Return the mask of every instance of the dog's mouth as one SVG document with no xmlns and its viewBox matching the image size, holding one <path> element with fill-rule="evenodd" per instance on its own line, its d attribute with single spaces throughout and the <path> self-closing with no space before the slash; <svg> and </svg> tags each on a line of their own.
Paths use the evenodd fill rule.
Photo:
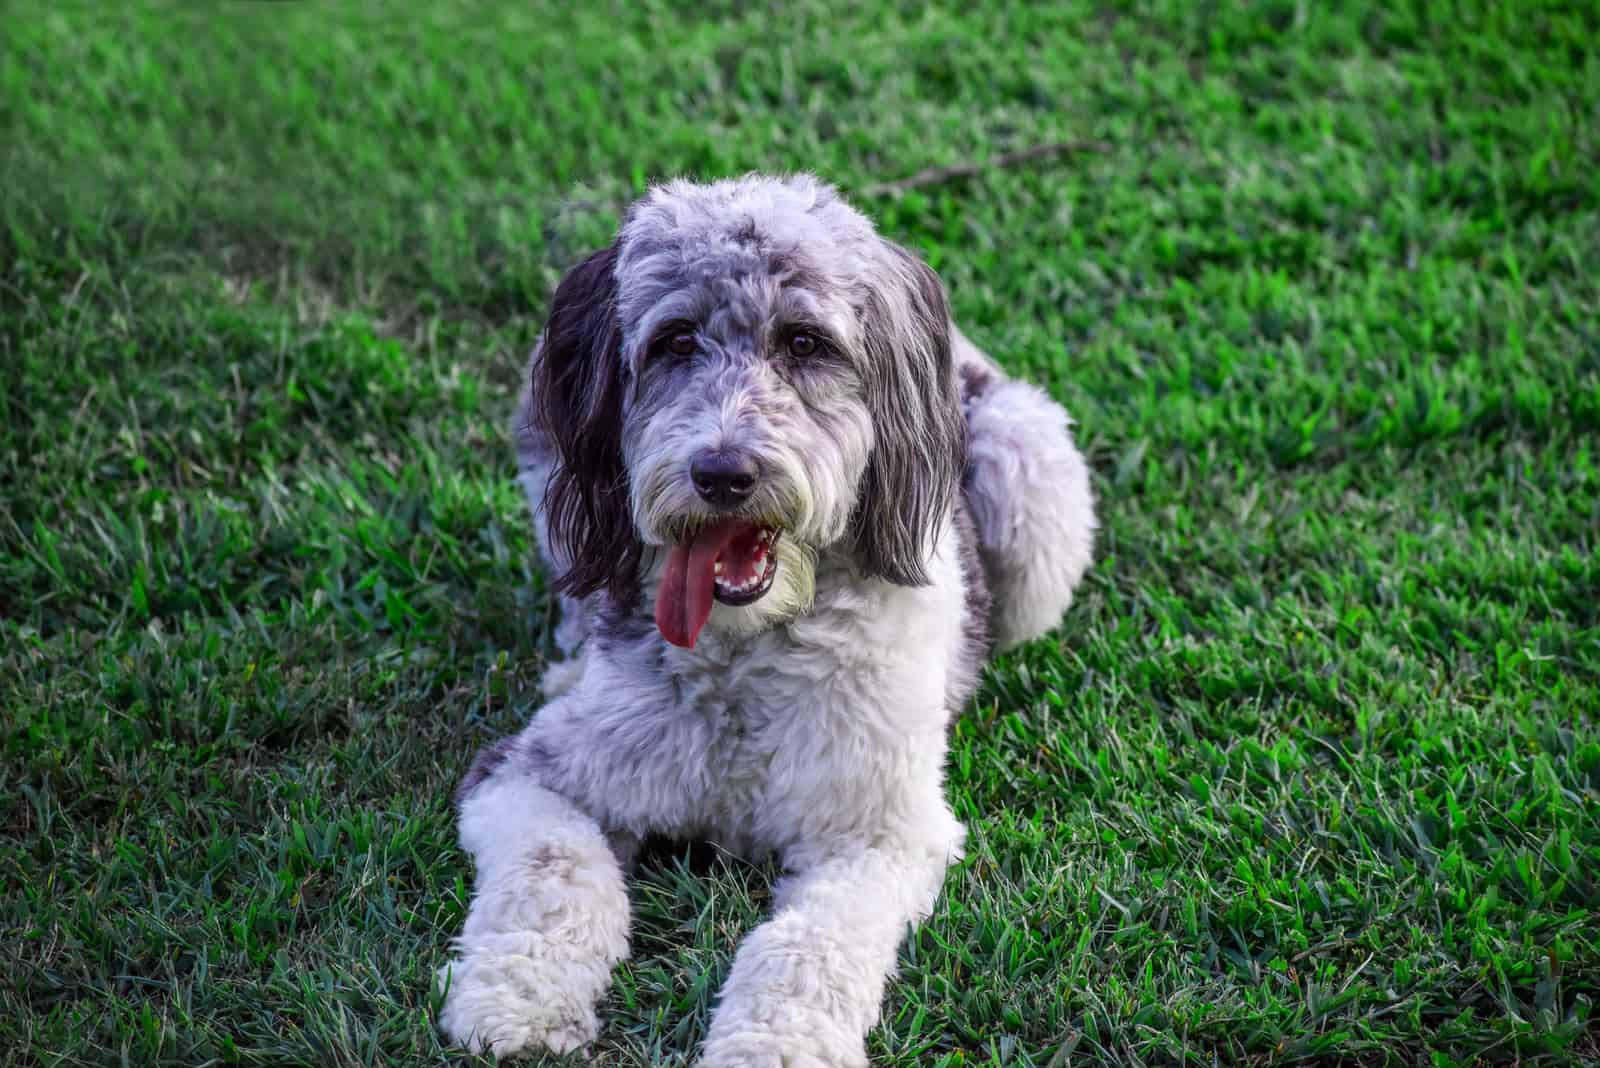
<svg viewBox="0 0 1600 1068">
<path fill-rule="evenodd" d="M 702 526 L 670 545 L 656 604 L 656 621 L 663 638 L 675 645 L 692 649 L 710 614 L 713 599 L 732 606 L 748 605 L 760 599 L 771 589 L 778 565 L 774 549 L 781 533 L 778 528 L 729 517 Z"/>
</svg>

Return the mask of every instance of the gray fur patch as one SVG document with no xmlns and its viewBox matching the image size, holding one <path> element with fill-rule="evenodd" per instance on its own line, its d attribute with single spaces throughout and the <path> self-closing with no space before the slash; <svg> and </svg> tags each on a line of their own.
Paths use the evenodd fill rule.
<svg viewBox="0 0 1600 1068">
<path fill-rule="evenodd" d="M 537 779 L 543 777 L 553 765 L 553 756 L 543 741 L 533 740 L 519 747 L 520 735 L 508 735 L 480 748 L 457 790 L 456 799 L 458 806 L 466 801 L 489 779 L 503 772 L 530 775 Z"/>
<path fill-rule="evenodd" d="M 641 598 L 629 603 L 609 599 L 600 605 L 595 617 L 593 639 L 601 649 L 609 653 L 615 651 L 620 645 L 632 645 L 645 641 L 654 641 L 656 634 L 650 605 Z"/>
<path fill-rule="evenodd" d="M 958 710 L 970 700 L 976 690 L 979 676 L 993 649 L 990 627 L 992 599 L 979 550 L 978 531 L 966 502 L 963 498 L 953 511 L 953 524 L 957 539 L 964 593 L 961 648 L 955 662 L 951 666 L 947 691 L 947 703 L 952 710 Z"/>
<path fill-rule="evenodd" d="M 458 805 L 464 803 L 480 786 L 503 766 L 514 750 L 517 736 L 507 736 L 480 748 L 457 790 L 456 799 Z"/>
<path fill-rule="evenodd" d="M 995 373 L 982 364 L 974 362 L 962 362 L 957 367 L 962 403 L 966 404 L 979 399 L 992 387 L 997 380 Z"/>
</svg>

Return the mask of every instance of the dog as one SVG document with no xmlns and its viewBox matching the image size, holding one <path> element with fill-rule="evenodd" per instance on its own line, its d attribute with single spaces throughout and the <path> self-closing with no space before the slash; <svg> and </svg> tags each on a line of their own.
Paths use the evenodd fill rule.
<svg viewBox="0 0 1600 1068">
<path fill-rule="evenodd" d="M 453 961 L 441 970 L 443 1032 L 472 1051 L 576 1050 L 598 1036 L 597 1004 L 629 948 L 629 903 L 623 875 L 645 835 L 704 840 L 782 865 L 772 914 L 739 945 L 699 1056 L 702 1067 L 861 1066 L 902 937 L 930 911 L 965 835 L 942 794 L 948 723 L 972 696 L 987 656 L 1056 627 L 1091 559 L 1096 522 L 1088 474 L 1065 412 L 1040 389 L 1009 378 L 953 325 L 940 279 L 814 176 L 751 176 L 702 184 L 679 180 L 654 187 L 629 210 L 614 242 L 575 267 L 558 285 L 512 429 L 547 573 L 561 595 L 557 643 L 566 657 L 545 676 L 546 702 L 523 731 L 482 749 L 458 789 L 460 843 L 476 862 L 476 885 Z"/>
</svg>

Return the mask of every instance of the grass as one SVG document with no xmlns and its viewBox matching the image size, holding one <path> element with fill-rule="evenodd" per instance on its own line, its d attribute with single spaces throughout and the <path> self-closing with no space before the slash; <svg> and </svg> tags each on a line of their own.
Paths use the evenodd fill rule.
<svg viewBox="0 0 1600 1068">
<path fill-rule="evenodd" d="M 1101 139 L 1111 148 L 861 204 L 941 270 L 967 332 L 1071 407 L 1094 466 L 1106 524 L 1097 567 L 1059 635 L 996 664 L 954 731 L 949 790 L 972 841 L 933 918 L 910 939 L 870 1049 L 878 1065 L 1593 1062 L 1600 1048 L 1600 316 L 1600 16 L 1591 4 L 1466 4 L 996 3 L 974 12 L 806 1 L 791 4 L 9 5 L 0 16 L 0 773 L 0 1057 L 13 1064 L 419 1064 L 472 1059 L 439 1046 L 429 979 L 462 919 L 470 866 L 456 848 L 448 796 L 476 746 L 514 729 L 536 706 L 549 616 L 504 433 L 515 386 L 553 283 L 653 176 L 810 168 L 859 193 L 879 181 L 1051 140 Z M 693 1055 L 736 940 L 761 914 L 771 872 L 667 851 L 635 881 L 635 950 L 606 1005 L 601 1064 L 683 1063 Z"/>
</svg>

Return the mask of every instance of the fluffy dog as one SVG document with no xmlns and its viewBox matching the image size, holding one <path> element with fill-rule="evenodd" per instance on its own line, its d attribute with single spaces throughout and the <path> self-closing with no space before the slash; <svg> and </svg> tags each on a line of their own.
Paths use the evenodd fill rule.
<svg viewBox="0 0 1600 1068">
<path fill-rule="evenodd" d="M 927 916 L 965 836 L 942 794 L 948 723 L 969 698 L 989 651 L 1038 636 L 1057 623 L 1090 560 L 1095 522 L 1087 474 L 1064 411 L 1038 389 L 1009 379 L 953 326 L 939 278 L 814 177 L 751 177 L 705 184 L 677 181 L 655 188 L 631 209 L 615 242 L 574 269 L 558 287 L 514 427 L 520 466 L 548 567 L 563 598 L 558 641 L 567 657 L 546 678 L 547 701 L 524 731 L 483 749 L 459 789 L 460 840 L 477 864 L 476 888 L 453 963 L 442 970 L 444 1032 L 474 1050 L 576 1049 L 597 1036 L 596 1004 L 628 949 L 629 910 L 623 871 L 644 835 L 708 839 L 743 855 L 775 855 L 787 873 L 775 890 L 775 912 L 739 946 L 700 1056 L 702 1066 L 859 1066 L 907 925 Z"/>
</svg>

